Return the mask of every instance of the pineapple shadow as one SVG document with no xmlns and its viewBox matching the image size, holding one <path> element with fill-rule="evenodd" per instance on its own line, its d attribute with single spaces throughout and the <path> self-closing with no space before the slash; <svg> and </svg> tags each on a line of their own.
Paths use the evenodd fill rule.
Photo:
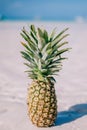
<svg viewBox="0 0 87 130">
<path fill-rule="evenodd" d="M 57 118 L 55 122 L 55 126 L 63 125 L 63 124 L 72 122 L 73 121 L 86 115 L 87 115 L 87 103 L 85 104 L 79 104 L 72 106 L 66 111 L 62 111 L 58 113 Z"/>
</svg>

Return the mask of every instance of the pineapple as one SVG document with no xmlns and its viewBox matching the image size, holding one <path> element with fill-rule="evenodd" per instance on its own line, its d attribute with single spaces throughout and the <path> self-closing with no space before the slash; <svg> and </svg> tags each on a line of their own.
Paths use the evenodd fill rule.
<svg viewBox="0 0 87 130">
<path fill-rule="evenodd" d="M 56 81 L 54 77 L 61 69 L 62 67 L 62 60 L 66 59 L 66 57 L 63 57 L 62 54 L 70 49 L 71 48 L 63 48 L 61 47 L 68 43 L 67 41 L 63 41 L 64 38 L 68 36 L 69 35 L 64 33 L 69 29 L 67 28 L 65 29 L 55 36 L 55 28 L 50 35 L 49 35 L 47 31 L 43 29 L 37 28 L 36 29 L 34 25 L 31 25 L 28 32 L 23 26 L 23 28 L 21 34 L 25 42 L 21 42 L 22 45 L 24 46 L 25 50 L 21 52 L 23 58 L 26 59 L 26 63 L 23 63 L 27 66 L 28 70 L 26 71 L 28 74 L 28 75 L 32 80 L 32 82 L 28 89 L 28 96 L 27 100 L 28 110 L 28 114 L 32 123 L 39 127 L 48 127 L 53 125 L 57 116 L 57 100 L 54 86 Z"/>
</svg>

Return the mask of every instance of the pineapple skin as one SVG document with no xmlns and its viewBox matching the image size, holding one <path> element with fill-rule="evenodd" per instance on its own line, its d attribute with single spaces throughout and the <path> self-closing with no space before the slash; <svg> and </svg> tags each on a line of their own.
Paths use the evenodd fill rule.
<svg viewBox="0 0 87 130">
<path fill-rule="evenodd" d="M 48 127 L 53 125 L 57 116 L 57 101 L 55 91 L 54 84 L 50 82 L 49 83 L 41 81 L 39 81 L 35 80 L 35 82 L 34 80 L 30 86 L 29 85 L 28 92 L 27 104 L 28 106 L 28 114 L 32 123 L 39 127 Z"/>
</svg>

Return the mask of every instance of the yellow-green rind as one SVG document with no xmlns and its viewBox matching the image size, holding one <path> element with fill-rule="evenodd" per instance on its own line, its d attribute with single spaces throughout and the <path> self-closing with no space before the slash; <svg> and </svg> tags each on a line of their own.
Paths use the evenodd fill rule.
<svg viewBox="0 0 87 130">
<path fill-rule="evenodd" d="M 34 124 L 39 127 L 47 127 L 52 126 L 55 121 L 57 114 L 57 103 L 55 91 L 54 84 L 49 82 L 50 83 L 34 80 L 36 81 L 33 81 L 28 90 L 28 97 L 27 101 L 28 107 L 28 114 L 33 124 Z"/>
</svg>

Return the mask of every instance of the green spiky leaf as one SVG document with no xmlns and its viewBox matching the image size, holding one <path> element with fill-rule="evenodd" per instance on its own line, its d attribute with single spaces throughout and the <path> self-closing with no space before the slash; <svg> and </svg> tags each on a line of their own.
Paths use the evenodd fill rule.
<svg viewBox="0 0 87 130">
<path fill-rule="evenodd" d="M 21 35 L 26 42 L 21 42 L 21 43 L 25 49 L 24 51 L 21 51 L 22 57 L 28 62 L 24 63 L 27 67 L 28 69 L 26 72 L 29 74 L 27 75 L 33 79 L 35 79 L 43 81 L 48 81 L 55 82 L 55 78 L 53 76 L 58 74 L 58 73 L 62 68 L 62 61 L 68 58 L 64 57 L 62 57 L 63 54 L 71 49 L 71 48 L 66 47 L 64 46 L 68 44 L 68 42 L 63 40 L 70 34 L 65 34 L 65 32 L 69 29 L 67 28 L 65 29 L 59 33 L 55 36 L 55 28 L 52 32 L 50 36 L 49 35 L 47 31 L 47 30 L 39 28 L 35 28 L 35 26 L 31 24 L 30 29 L 28 32 L 24 27 L 22 30 Z"/>
</svg>

